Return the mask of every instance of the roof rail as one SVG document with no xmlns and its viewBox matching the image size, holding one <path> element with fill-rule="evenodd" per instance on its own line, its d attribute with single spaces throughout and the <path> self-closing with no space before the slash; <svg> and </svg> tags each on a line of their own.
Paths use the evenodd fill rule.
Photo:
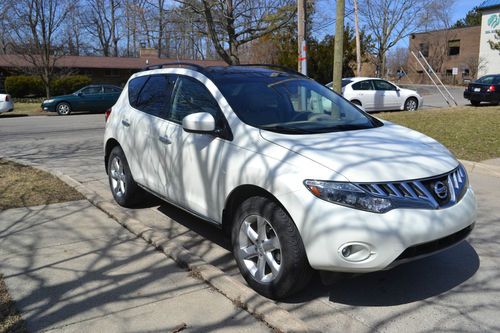
<svg viewBox="0 0 500 333">
<path fill-rule="evenodd" d="M 182 67 L 182 66 L 186 67 L 190 67 L 197 70 L 201 72 L 205 72 L 205 68 L 202 66 L 194 63 L 186 62 L 166 62 L 168 63 L 164 63 L 152 65 L 143 68 L 143 70 L 145 70 L 160 69 L 166 67 Z"/>
<path fill-rule="evenodd" d="M 274 68 L 279 69 L 287 73 L 289 73 L 299 75 L 304 77 L 308 77 L 307 76 L 297 71 L 292 69 L 285 66 L 272 64 L 241 64 L 239 65 L 233 65 L 233 67 L 240 67 L 238 66 L 247 67 L 263 67 Z"/>
</svg>

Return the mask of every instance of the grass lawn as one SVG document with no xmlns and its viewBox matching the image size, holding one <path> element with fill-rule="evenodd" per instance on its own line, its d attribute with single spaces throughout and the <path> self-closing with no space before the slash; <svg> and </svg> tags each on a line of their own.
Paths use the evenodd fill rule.
<svg viewBox="0 0 500 333">
<path fill-rule="evenodd" d="M 19 207 L 24 207 L 83 199 L 82 195 L 57 178 L 40 170 L 18 164 L 0 159 L 0 211 L 5 209 Z M 15 304 L 9 294 L 1 274 L 0 275 L 0 332 L 27 332 L 22 318 L 15 308 Z"/>
<path fill-rule="evenodd" d="M 478 107 L 465 106 L 456 108 L 442 109 L 426 109 L 415 112 L 396 112 L 376 113 L 374 116 L 414 129 L 427 135 L 435 139 L 443 144 L 451 150 L 458 158 L 473 161 L 480 161 L 488 159 L 500 157 L 500 106 L 484 106 Z"/>
<path fill-rule="evenodd" d="M 5 113 L 0 113 L 0 119 L 3 118 L 15 117 L 28 116 L 46 116 L 50 114 L 51 113 L 43 112 L 41 110 L 40 103 L 16 103 L 14 100 L 14 111 Z"/>
</svg>

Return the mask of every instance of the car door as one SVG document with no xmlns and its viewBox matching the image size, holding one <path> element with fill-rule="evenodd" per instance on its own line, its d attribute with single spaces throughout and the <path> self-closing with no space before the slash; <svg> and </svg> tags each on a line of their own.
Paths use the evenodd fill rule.
<svg viewBox="0 0 500 333">
<path fill-rule="evenodd" d="M 156 193 L 164 197 L 168 196 L 165 190 L 168 173 L 164 171 L 169 167 L 165 158 L 166 148 L 171 142 L 165 139 L 165 134 L 169 125 L 168 119 L 170 106 L 170 98 L 175 83 L 176 75 L 158 74 L 156 75 L 150 75 L 144 85 L 141 89 L 136 101 L 133 106 L 135 110 L 131 115 L 129 122 L 131 129 L 133 126 L 134 137 L 129 141 L 135 162 L 131 168 L 136 181 Z"/>
<path fill-rule="evenodd" d="M 368 111 L 374 109 L 375 96 L 375 92 L 372 80 L 364 80 L 355 83 L 351 85 L 353 92 L 353 97 L 350 98 L 351 101 L 356 99 L 360 101 L 364 109 Z"/>
<path fill-rule="evenodd" d="M 396 86 L 384 80 L 372 80 L 375 88 L 375 93 L 374 110 L 395 110 L 399 109 L 402 103 L 400 93 Z"/>
<path fill-rule="evenodd" d="M 93 111 L 99 108 L 101 103 L 102 97 L 102 86 L 96 86 L 89 86 L 82 89 L 78 94 L 78 99 L 77 110 L 84 111 Z"/>
<path fill-rule="evenodd" d="M 185 76 L 179 76 L 176 83 L 172 97 L 170 117 L 171 122 L 166 131 L 166 136 L 171 143 L 166 146 L 166 159 L 169 163 L 168 174 L 168 196 L 170 200 L 179 205 L 203 216 L 213 219 L 217 218 L 217 210 L 213 208 L 216 204 L 220 171 L 220 154 L 226 141 L 219 137 L 211 134 L 189 133 L 183 130 L 182 119 L 187 115 L 200 112 L 208 112 L 214 116 L 216 123 L 216 128 L 224 128 L 225 119 L 215 99 L 205 86 L 199 81 L 193 78 Z"/>
<path fill-rule="evenodd" d="M 115 104 L 121 92 L 121 89 L 117 87 L 109 86 L 104 86 L 103 89 L 103 94 L 102 99 L 101 110 L 106 110 L 111 107 Z"/>
</svg>

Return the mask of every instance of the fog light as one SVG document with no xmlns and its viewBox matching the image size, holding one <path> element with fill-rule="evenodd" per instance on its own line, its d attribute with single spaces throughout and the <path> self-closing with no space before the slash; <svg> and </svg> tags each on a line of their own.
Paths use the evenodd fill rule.
<svg viewBox="0 0 500 333">
<path fill-rule="evenodd" d="M 364 243 L 348 243 L 343 245 L 339 248 L 339 252 L 342 258 L 347 261 L 354 262 L 358 262 L 363 261 L 369 258 L 373 254 L 375 254 L 371 249 L 369 245 Z"/>
</svg>

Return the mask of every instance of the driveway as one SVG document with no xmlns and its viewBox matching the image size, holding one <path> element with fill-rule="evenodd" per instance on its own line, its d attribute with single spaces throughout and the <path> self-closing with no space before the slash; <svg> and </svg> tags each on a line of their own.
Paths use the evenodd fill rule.
<svg viewBox="0 0 500 333">
<path fill-rule="evenodd" d="M 398 267 L 389 271 L 354 276 L 345 274 L 323 276 L 331 285 L 324 286 L 318 274 L 304 293 L 279 304 L 306 322 L 313 330 L 325 332 L 334 331 L 399 332 L 446 331 L 500 331 L 500 256 L 500 216 L 498 204 L 500 193 L 500 178 L 478 171 L 472 172 L 470 180 L 475 189 L 479 203 L 479 213 L 475 230 L 469 240 L 453 248 L 428 258 Z M 67 117 L 38 117 L 3 119 L 0 124 L 1 155 L 32 161 L 57 169 L 77 179 L 107 198 L 111 198 L 102 160 L 102 141 L 104 122 L 103 115 L 79 115 Z M 139 219 L 149 226 L 184 241 L 186 248 L 230 274 L 239 277 L 235 264 L 229 251 L 229 243 L 217 229 L 163 202 L 154 199 L 142 208 L 127 211 L 130 215 Z"/>
</svg>

